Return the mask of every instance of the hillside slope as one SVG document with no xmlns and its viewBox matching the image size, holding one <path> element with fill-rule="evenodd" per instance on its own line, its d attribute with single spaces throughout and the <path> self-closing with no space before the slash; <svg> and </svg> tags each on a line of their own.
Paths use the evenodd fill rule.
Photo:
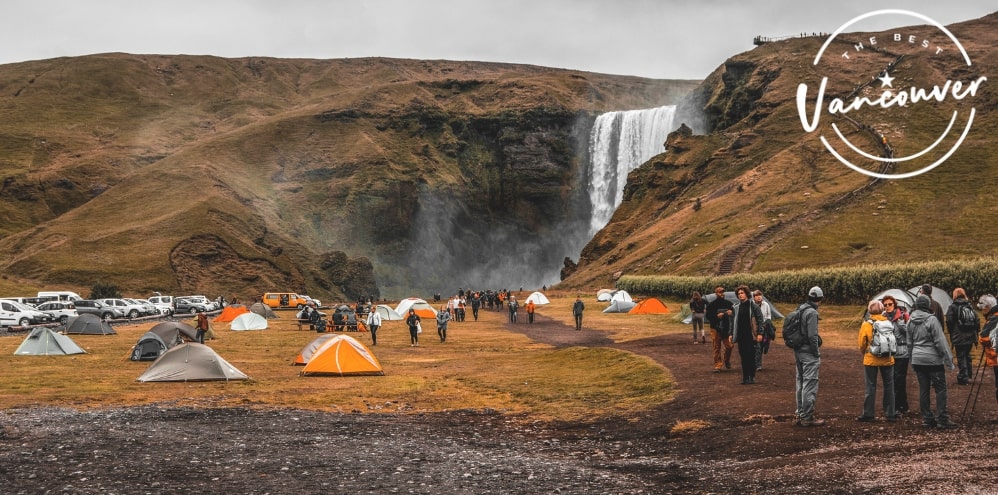
<svg viewBox="0 0 998 495">
<path fill-rule="evenodd" d="M 669 138 L 666 151 L 630 174 L 623 202 L 608 225 L 584 249 L 576 271 L 561 286 L 588 289 L 609 286 L 622 274 L 680 274 L 695 275 L 944 258 L 993 254 L 998 235 L 986 222 L 997 210 L 991 166 L 997 154 L 998 102 L 992 81 L 986 81 L 974 97 L 914 107 L 867 108 L 834 118 L 825 116 L 816 132 L 806 133 L 797 112 L 796 91 L 802 82 L 816 89 L 823 75 L 833 74 L 827 94 L 848 101 L 852 94 L 876 100 L 884 89 L 877 77 L 888 66 L 897 92 L 931 80 L 942 86 L 946 80 L 968 82 L 994 74 L 998 64 L 998 14 L 949 27 L 973 60 L 973 66 L 953 62 L 953 49 L 941 54 L 905 43 L 887 44 L 896 32 L 942 44 L 936 29 L 921 25 L 882 33 L 850 33 L 833 43 L 829 52 L 848 53 L 857 43 L 877 36 L 883 50 L 822 58 L 820 66 L 811 64 L 825 38 L 792 39 L 764 45 L 728 59 L 693 92 L 687 104 L 703 110 L 710 133 L 675 132 Z M 970 133 L 954 154 L 930 172 L 899 180 L 877 180 L 849 169 L 822 146 L 816 135 L 831 136 L 830 125 L 835 122 L 850 140 L 903 157 L 914 154 L 944 132 L 948 116 L 957 109 L 965 114 L 972 105 L 977 112 Z M 891 173 L 913 171 L 910 163 L 897 163 Z M 879 171 L 872 160 L 862 160 L 873 172 Z"/>
<path fill-rule="evenodd" d="M 672 103 L 695 86 L 693 81 L 662 81 L 506 64 L 382 59 L 304 60 L 108 54 L 5 65 L 0 72 L 0 171 L 4 178 L 0 199 L 0 267 L 14 286 L 58 286 L 85 289 L 97 282 L 115 284 L 130 292 L 196 292 L 253 297 L 270 290 L 293 290 L 341 299 L 388 292 L 395 296 L 452 288 L 460 283 L 492 283 L 488 276 L 547 264 L 557 269 L 562 259 L 546 260 L 546 241 L 584 215 L 576 180 L 589 123 L 595 114 L 612 109 L 642 108 Z"/>
</svg>

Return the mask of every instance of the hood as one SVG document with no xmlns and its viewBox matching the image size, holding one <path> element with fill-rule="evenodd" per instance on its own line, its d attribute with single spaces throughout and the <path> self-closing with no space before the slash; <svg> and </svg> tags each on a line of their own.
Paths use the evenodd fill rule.
<svg viewBox="0 0 998 495">
<path fill-rule="evenodd" d="M 931 300 L 926 294 L 921 294 L 916 298 L 914 306 L 915 310 L 920 310 L 928 312 L 932 311 L 931 310 Z"/>
</svg>

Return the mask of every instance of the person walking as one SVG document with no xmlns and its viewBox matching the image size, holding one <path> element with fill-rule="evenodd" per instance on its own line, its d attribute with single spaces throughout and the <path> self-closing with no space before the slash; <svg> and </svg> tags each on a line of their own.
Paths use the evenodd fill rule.
<svg viewBox="0 0 998 495">
<path fill-rule="evenodd" d="M 473 317 L 476 322 L 478 320 L 479 310 L 482 304 L 480 293 L 477 291 L 472 294 L 471 300 L 471 305 Z"/>
<path fill-rule="evenodd" d="M 416 314 L 415 309 L 410 309 L 405 321 L 409 330 L 411 345 L 412 348 L 418 346 L 418 334 L 421 333 L 421 328 L 420 317 Z"/>
<path fill-rule="evenodd" d="M 195 341 L 199 343 L 204 344 L 205 339 L 205 335 L 208 330 L 209 326 L 208 320 L 206 314 L 202 311 L 198 311 L 196 318 L 196 326 Z"/>
<path fill-rule="evenodd" d="M 519 307 L 518 303 L 515 296 L 511 295 L 509 298 L 507 306 L 508 306 L 509 318 L 510 323 L 517 323 L 517 314 Z"/>
<path fill-rule="evenodd" d="M 528 299 L 525 305 L 525 310 L 527 314 L 528 319 L 528 323 L 531 324 L 534 322 L 534 314 L 536 309 L 536 305 L 533 299 Z"/>
<path fill-rule="evenodd" d="M 437 332 L 441 343 L 446 341 L 448 322 L 452 319 L 450 313 L 446 311 L 444 306 L 441 307 L 436 316 Z"/>
<path fill-rule="evenodd" d="M 955 288 L 952 294 L 953 302 L 947 310 L 945 319 L 948 332 L 956 355 L 958 369 L 957 384 L 962 385 L 968 385 L 974 373 L 971 355 L 971 349 L 978 344 L 978 334 L 980 330 L 980 320 L 975 310 L 968 299 L 963 288 Z"/>
<path fill-rule="evenodd" d="M 761 330 L 763 326 L 762 313 L 753 300 L 748 287 L 743 285 L 736 288 L 735 292 L 739 303 L 733 307 L 732 330 L 730 338 L 733 345 L 737 345 L 743 374 L 742 385 L 755 384 L 756 360 L 756 351 Z"/>
<path fill-rule="evenodd" d="M 761 290 L 755 290 L 753 293 L 753 300 L 759 308 L 763 319 L 763 325 L 759 331 L 760 335 L 759 342 L 756 351 L 756 360 L 755 358 L 756 371 L 762 370 L 763 362 L 763 354 L 767 354 L 771 343 L 775 338 L 775 327 L 772 321 L 772 307 L 764 298 Z"/>
<path fill-rule="evenodd" d="M 926 294 L 921 294 L 916 298 L 915 305 L 908 327 L 908 345 L 912 365 L 919 383 L 919 405 L 924 427 L 956 428 L 958 425 L 950 421 L 947 410 L 948 395 L 945 371 L 955 369 L 949 347 L 941 326 L 932 309 L 931 300 Z M 935 414 L 931 408 L 930 391 L 935 390 L 936 404 Z"/>
<path fill-rule="evenodd" d="M 689 305 L 692 316 L 691 322 L 693 329 L 693 344 L 705 343 L 704 325 L 706 308 L 707 303 L 703 298 L 699 291 L 693 291 Z"/>
<path fill-rule="evenodd" d="M 372 345 L 377 346 L 377 332 L 380 327 L 382 323 L 382 318 L 380 314 L 376 308 L 372 308 L 372 309 L 368 315 L 366 322 L 366 324 L 371 335 Z"/>
<path fill-rule="evenodd" d="M 730 340 L 731 320 L 733 313 L 733 303 L 725 298 L 725 287 L 717 286 L 714 292 L 716 298 L 708 303 L 706 309 L 706 318 L 711 329 L 714 373 L 720 373 L 722 368 L 731 369 L 730 360 L 733 349 L 733 345 Z"/>
<path fill-rule="evenodd" d="M 815 406 L 819 385 L 820 357 L 820 349 L 822 340 L 819 334 L 818 321 L 818 308 L 823 298 L 823 292 L 820 287 L 814 286 L 808 291 L 808 300 L 797 308 L 806 342 L 794 351 L 796 371 L 796 378 L 795 387 L 797 424 L 806 427 L 821 426 L 825 424 L 824 420 L 815 418 Z"/>
<path fill-rule="evenodd" d="M 883 390 L 882 407 L 887 421 L 896 422 L 898 418 L 895 409 L 893 378 L 894 355 L 876 355 L 871 352 L 871 346 L 877 326 L 887 325 L 890 334 L 894 333 L 893 324 L 883 315 L 884 309 L 883 303 L 878 300 L 874 300 L 868 303 L 870 320 L 864 321 L 861 325 L 858 337 L 859 349 L 863 356 L 863 360 L 865 380 L 865 393 L 862 413 L 856 421 L 865 422 L 874 421 L 877 386 L 877 377 L 879 373 L 883 384 Z"/>
<path fill-rule="evenodd" d="M 573 305 L 572 311 L 575 321 L 575 329 L 578 331 L 582 329 L 583 312 L 585 308 L 585 306 L 583 302 L 578 295 Z"/>
<path fill-rule="evenodd" d="M 884 309 L 884 316 L 893 323 L 898 350 L 894 357 L 894 364 L 892 368 L 894 389 L 895 407 L 896 414 L 901 415 L 909 412 L 909 406 L 907 390 L 907 378 L 910 360 L 910 356 L 907 343 L 908 339 L 907 327 L 910 315 L 904 308 L 899 305 L 893 296 L 887 295 L 881 299 Z"/>
</svg>

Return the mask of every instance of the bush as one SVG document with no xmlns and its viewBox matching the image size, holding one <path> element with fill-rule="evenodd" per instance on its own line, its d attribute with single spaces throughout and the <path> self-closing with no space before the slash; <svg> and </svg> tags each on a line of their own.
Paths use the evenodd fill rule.
<svg viewBox="0 0 998 495">
<path fill-rule="evenodd" d="M 122 297 L 120 289 L 118 286 L 111 284 L 97 283 L 91 288 L 90 299 L 117 298 Z"/>
<path fill-rule="evenodd" d="M 892 288 L 907 289 L 928 283 L 950 292 L 957 287 L 962 287 L 972 299 L 984 294 L 995 294 L 998 277 L 998 257 L 984 257 L 975 259 L 882 265 L 873 265 L 750 273 L 741 273 L 717 276 L 624 276 L 618 280 L 617 287 L 633 293 L 685 299 L 695 290 L 707 295 L 717 286 L 723 286 L 729 290 L 741 284 L 762 290 L 769 300 L 791 303 L 802 302 L 811 286 L 822 287 L 826 301 L 844 304 L 864 304 L 877 293 Z"/>
</svg>

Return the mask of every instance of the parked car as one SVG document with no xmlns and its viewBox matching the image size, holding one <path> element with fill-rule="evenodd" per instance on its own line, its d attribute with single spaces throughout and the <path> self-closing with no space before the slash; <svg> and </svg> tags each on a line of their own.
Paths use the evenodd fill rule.
<svg viewBox="0 0 998 495">
<path fill-rule="evenodd" d="M 143 308 L 141 316 L 157 316 L 161 314 L 159 308 L 154 305 L 150 302 L 146 300 L 142 299 L 128 298 L 123 298 L 124 301 L 137 305 Z"/>
<path fill-rule="evenodd" d="M 18 326 L 25 327 L 31 325 L 49 323 L 55 321 L 51 315 L 39 311 L 22 303 L 16 301 L 3 299 L 5 300 L 0 300 L 0 310 L 3 314 L 0 319 L 9 326 Z"/>
<path fill-rule="evenodd" d="M 78 300 L 73 302 L 76 309 L 79 314 L 92 314 L 97 316 L 104 320 L 123 318 L 127 315 L 119 308 L 107 305 L 97 300 Z"/>
<path fill-rule="evenodd" d="M 183 297 L 186 299 L 203 304 L 207 308 L 207 311 L 212 311 L 220 309 L 219 305 L 216 301 L 209 299 L 203 295 L 191 295 Z"/>
<path fill-rule="evenodd" d="M 174 301 L 174 296 L 169 296 L 158 295 L 148 298 L 148 301 L 159 308 L 163 314 L 171 315 L 175 312 Z"/>
<path fill-rule="evenodd" d="M 49 301 L 43 303 L 36 307 L 37 310 L 50 315 L 57 321 L 64 325 L 67 323 L 69 318 L 78 316 L 79 314 L 73 302 L 65 301 Z"/>
<path fill-rule="evenodd" d="M 175 309 L 176 313 L 188 313 L 193 314 L 199 312 L 209 312 L 213 306 L 197 300 L 192 300 L 184 297 L 182 298 L 174 298 Z"/>
<path fill-rule="evenodd" d="M 119 298 L 106 298 L 98 300 L 106 305 L 118 308 L 129 318 L 136 318 L 146 314 L 146 310 L 142 305 Z"/>
</svg>

